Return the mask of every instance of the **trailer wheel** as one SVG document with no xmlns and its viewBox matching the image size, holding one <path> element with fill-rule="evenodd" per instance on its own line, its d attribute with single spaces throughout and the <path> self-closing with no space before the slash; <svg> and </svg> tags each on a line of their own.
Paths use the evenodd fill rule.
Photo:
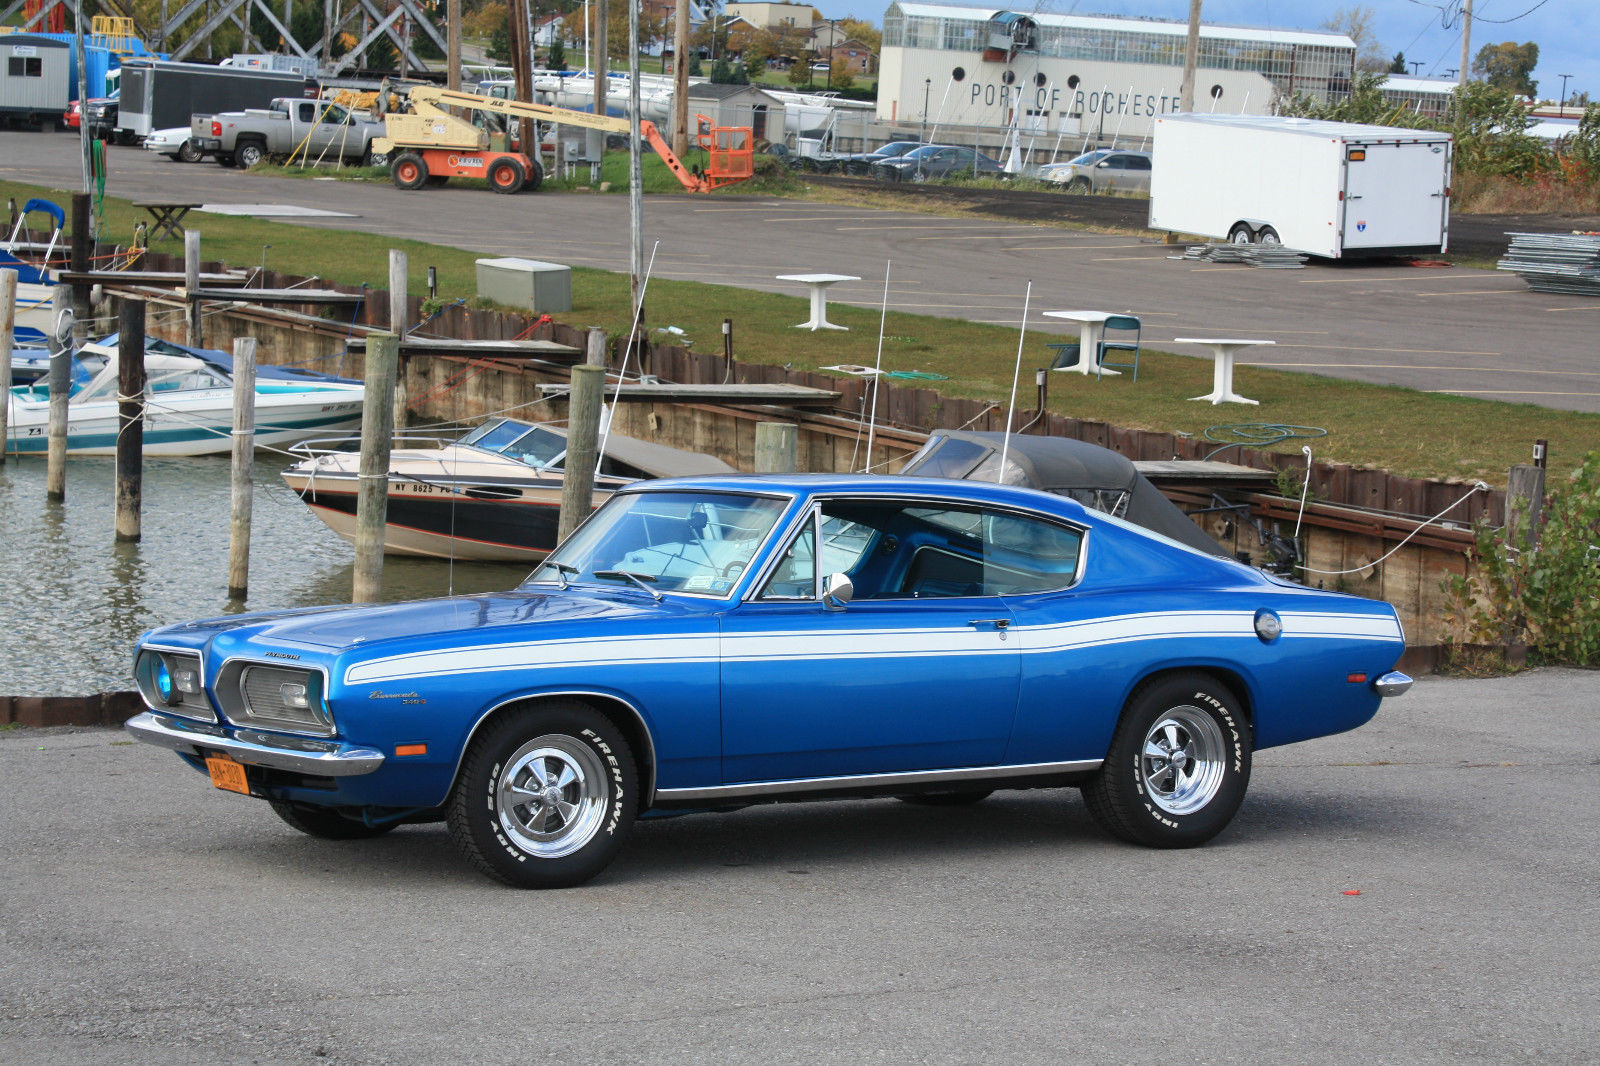
<svg viewBox="0 0 1600 1066">
<path fill-rule="evenodd" d="M 1277 246 L 1281 245 L 1281 240 L 1276 230 L 1270 226 L 1264 226 L 1256 233 L 1256 243 L 1269 246 Z"/>
<path fill-rule="evenodd" d="M 518 160 L 510 158 L 497 159 L 488 169 L 488 178 L 491 186 L 496 192 L 504 194 L 513 194 L 521 191 L 526 175 L 524 169 Z"/>
<path fill-rule="evenodd" d="M 535 192 L 540 188 L 545 175 L 541 164 L 534 159 L 523 181 L 523 190 L 530 192 Z"/>
<path fill-rule="evenodd" d="M 394 184 L 402 190 L 414 190 L 422 187 L 429 179 L 427 164 L 417 152 L 405 152 L 397 156 L 391 166 L 391 177 Z"/>
<path fill-rule="evenodd" d="M 1245 245 L 1253 243 L 1253 233 L 1250 227 L 1242 222 L 1234 226 L 1229 232 L 1228 241 L 1233 244 Z"/>
</svg>

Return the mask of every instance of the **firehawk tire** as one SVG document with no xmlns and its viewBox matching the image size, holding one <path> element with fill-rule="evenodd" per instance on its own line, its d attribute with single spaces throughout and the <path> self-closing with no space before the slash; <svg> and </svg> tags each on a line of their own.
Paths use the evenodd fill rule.
<svg viewBox="0 0 1600 1066">
<path fill-rule="evenodd" d="M 1157 848 L 1184 848 L 1202 844 L 1225 828 L 1242 803 L 1250 776 L 1253 738 L 1250 726 L 1226 687 L 1209 677 L 1196 674 L 1167 677 L 1136 689 L 1113 736 L 1107 758 L 1098 773 L 1082 790 L 1091 815 L 1106 832 L 1127 841 Z"/>
<path fill-rule="evenodd" d="M 269 803 L 276 814 L 288 825 L 308 835 L 328 840 L 350 840 L 371 838 L 383 835 L 397 826 L 395 822 L 373 825 L 346 817 L 331 809 L 272 799 Z"/>
<path fill-rule="evenodd" d="M 636 762 L 622 735 L 608 719 L 581 703 L 564 701 L 517 710 L 496 722 L 470 746 L 447 809 L 450 834 L 461 852 L 488 876 L 518 888 L 562 888 L 586 882 L 601 871 L 618 855 L 638 810 Z"/>
<path fill-rule="evenodd" d="M 526 177 L 525 171 L 521 163 L 514 159 L 504 158 L 495 161 L 489 168 L 487 176 L 491 188 L 498 193 L 507 194 L 515 194 L 522 190 Z"/>
<path fill-rule="evenodd" d="M 420 188 L 427 183 L 429 176 L 426 163 L 420 154 L 413 152 L 403 152 L 395 158 L 391 166 L 391 179 L 394 185 L 403 190 L 414 190 Z"/>
</svg>

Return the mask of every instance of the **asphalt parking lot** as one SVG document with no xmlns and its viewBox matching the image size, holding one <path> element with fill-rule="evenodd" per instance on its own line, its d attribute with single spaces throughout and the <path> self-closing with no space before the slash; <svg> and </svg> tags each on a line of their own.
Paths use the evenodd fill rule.
<svg viewBox="0 0 1600 1066">
<path fill-rule="evenodd" d="M 555 893 L 519 893 L 486 881 L 456 856 L 441 826 L 407 827 L 379 840 L 338 844 L 297 835 L 259 802 L 216 791 L 171 755 L 103 729 L 0 732 L 4 909 L 0 911 L 0 1064 L 252 1063 L 835 1062 L 1573 1063 L 1592 1060 L 1600 1026 L 1592 1006 L 1600 857 L 1593 845 L 1593 812 L 1600 807 L 1600 674 L 1550 669 L 1494 680 L 1425 679 L 1358 732 L 1262 753 L 1242 814 L 1210 847 L 1162 853 L 1112 843 L 1095 830 L 1075 792 L 1002 793 L 971 809 L 928 809 L 885 800 L 769 807 L 641 824 L 620 861 L 591 886 Z"/>
<path fill-rule="evenodd" d="M 1266 270 L 1171 259 L 1182 250 L 1143 238 L 1011 222 L 718 193 L 708 196 L 651 196 L 645 203 L 645 254 L 655 258 L 655 276 L 791 293 L 800 303 L 805 290 L 777 275 L 823 271 L 861 277 L 829 289 L 830 304 L 869 308 L 854 328 L 875 329 L 888 268 L 890 308 L 1013 326 L 1022 321 L 1025 291 L 1032 285 L 1029 333 L 1071 331 L 1038 312 L 1081 308 L 1133 312 L 1143 319 L 1145 345 L 1206 357 L 1198 346 L 1171 344 L 1176 337 L 1241 337 L 1275 342 L 1240 354 L 1239 364 L 1293 368 L 1342 378 L 1584 411 L 1600 411 L 1600 367 L 1594 363 L 1600 299 L 1533 293 L 1514 275 L 1474 269 L 1324 263 L 1304 270 Z M 287 220 L 301 224 L 407 237 L 481 252 L 625 271 L 629 263 L 627 198 L 579 193 L 500 196 L 483 189 L 444 188 L 405 193 L 387 184 L 311 181 L 242 172 L 207 162 L 188 166 L 126 146 L 108 151 L 108 194 L 133 199 L 191 199 L 219 205 L 294 205 L 330 213 Z M 79 171 L 76 138 L 56 134 L 0 132 L 0 178 L 76 188 Z M 651 322 L 671 325 L 671 305 L 651 303 Z M 292 269 L 287 252 L 272 251 L 271 265 Z M 181 253 L 181 243 L 168 240 L 156 248 Z M 195 213 L 188 223 L 204 230 L 206 215 Z"/>
</svg>

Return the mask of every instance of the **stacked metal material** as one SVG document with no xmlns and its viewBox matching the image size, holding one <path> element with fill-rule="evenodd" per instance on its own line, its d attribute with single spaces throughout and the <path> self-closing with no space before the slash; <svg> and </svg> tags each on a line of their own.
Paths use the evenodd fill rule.
<svg viewBox="0 0 1600 1066">
<path fill-rule="evenodd" d="M 1184 256 L 1178 258 L 1219 263 L 1241 264 L 1270 269 L 1303 269 L 1308 255 L 1275 245 L 1250 245 L 1227 242 L 1214 242 L 1203 245 L 1187 246 Z"/>
<path fill-rule="evenodd" d="M 1512 242 L 1505 257 L 1496 264 L 1498 269 L 1514 272 L 1535 291 L 1593 296 L 1600 296 L 1600 234 L 1586 233 L 1557 234 L 1511 233 Z"/>
</svg>

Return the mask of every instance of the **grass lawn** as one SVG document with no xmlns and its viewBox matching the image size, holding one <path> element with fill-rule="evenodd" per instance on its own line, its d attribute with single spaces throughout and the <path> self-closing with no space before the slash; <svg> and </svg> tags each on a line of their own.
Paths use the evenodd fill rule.
<svg viewBox="0 0 1600 1066">
<path fill-rule="evenodd" d="M 1049 406 L 1053 411 L 1127 427 L 1200 435 L 1209 427 L 1229 421 L 1278 422 L 1327 428 L 1328 437 L 1312 442 L 1318 459 L 1383 468 L 1407 476 L 1477 479 L 1504 486 L 1509 465 L 1528 461 L 1533 439 L 1549 439 L 1554 468 L 1563 472 L 1600 444 L 1600 416 L 1358 383 L 1313 375 L 1242 366 L 1236 376 L 1238 390 L 1262 402 L 1260 408 L 1214 407 L 1186 399 L 1210 391 L 1212 359 L 1145 349 L 1138 380 L 1051 374 Z M 807 298 L 656 278 L 650 282 L 646 306 L 651 327 L 680 326 L 699 349 L 721 352 L 721 321 L 732 317 L 736 355 L 741 362 L 783 364 L 805 369 L 843 363 L 874 364 L 878 342 L 879 311 L 831 302 L 828 315 L 851 332 L 810 334 L 791 328 L 809 314 Z M 412 293 L 426 291 L 426 268 L 436 266 L 441 298 L 474 300 L 476 253 L 417 242 L 240 217 L 190 216 L 204 232 L 204 256 L 247 268 L 265 261 L 271 269 L 355 284 L 386 285 L 389 248 L 407 251 Z M 938 374 L 947 380 L 929 383 L 947 395 L 1006 402 L 1018 345 L 1017 329 L 890 312 L 884 328 L 883 368 Z M 629 327 L 627 275 L 574 267 L 572 312 L 559 317 L 575 325 L 598 325 L 617 335 Z M 106 199 L 103 240 L 126 243 L 143 213 L 122 200 Z M 1046 364 L 1045 334 L 1030 331 L 1025 343 L 1019 408 L 1033 404 L 1033 369 Z M 0 197 L 46 196 L 66 206 L 69 194 L 0 181 Z M 156 249 L 181 255 L 181 243 L 167 239 Z M 1279 446 L 1298 453 L 1299 441 Z"/>
</svg>

